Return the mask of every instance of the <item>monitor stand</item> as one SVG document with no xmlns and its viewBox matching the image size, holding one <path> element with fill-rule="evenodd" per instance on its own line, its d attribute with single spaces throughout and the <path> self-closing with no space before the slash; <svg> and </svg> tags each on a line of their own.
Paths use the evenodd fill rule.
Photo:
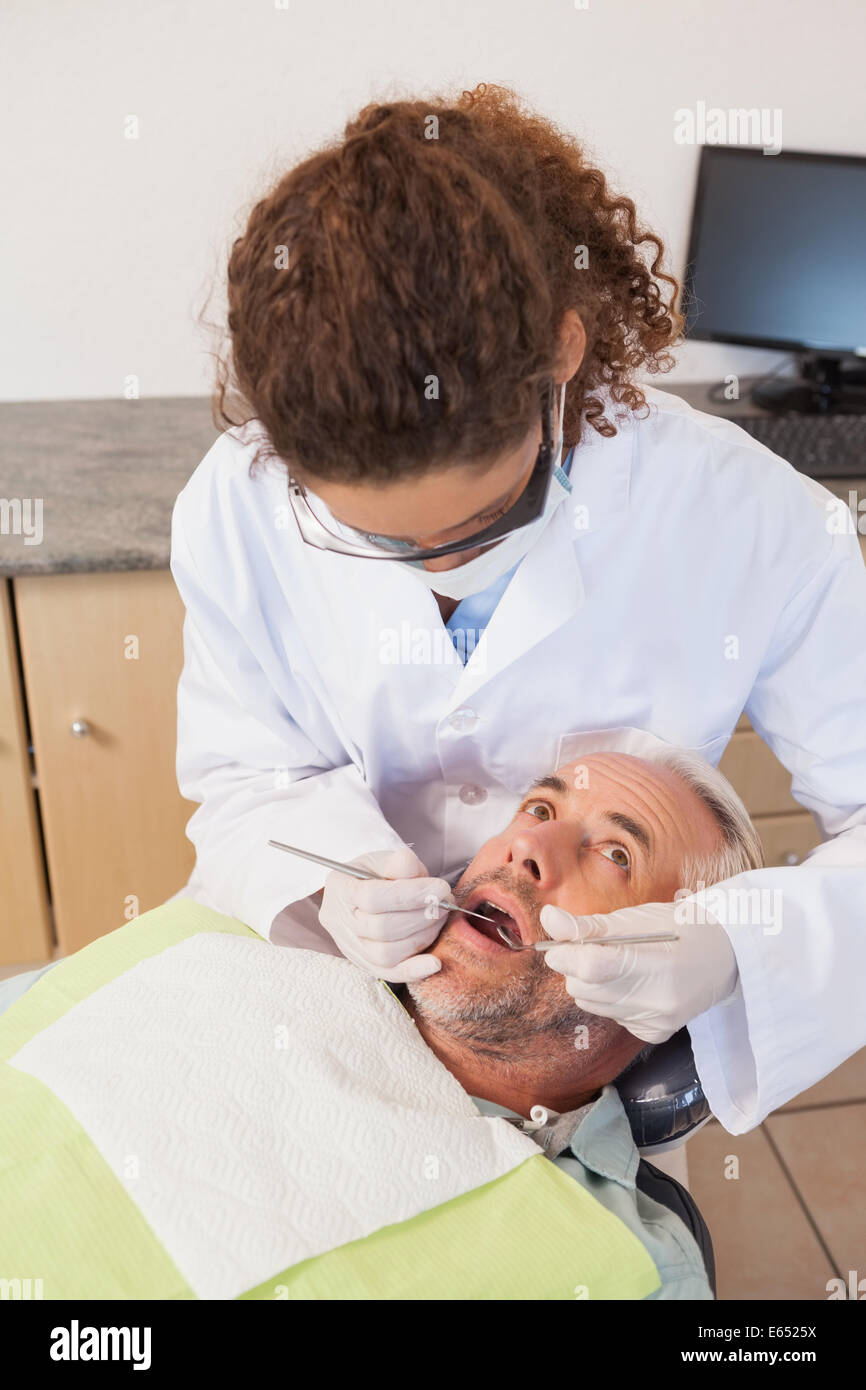
<svg viewBox="0 0 866 1390">
<path fill-rule="evenodd" d="M 866 365 L 851 365 L 848 358 L 800 353 L 800 379 L 781 379 L 756 382 L 752 388 L 751 397 L 755 404 L 773 412 L 795 412 L 813 414 L 866 414 Z"/>
</svg>

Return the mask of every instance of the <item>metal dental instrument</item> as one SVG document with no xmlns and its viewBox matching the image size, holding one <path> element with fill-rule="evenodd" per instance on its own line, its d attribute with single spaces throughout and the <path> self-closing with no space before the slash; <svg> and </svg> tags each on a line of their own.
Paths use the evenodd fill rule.
<svg viewBox="0 0 866 1390">
<path fill-rule="evenodd" d="M 464 908 L 453 902 L 437 901 L 437 905 L 446 909 L 460 911 L 463 915 L 476 917 L 494 925 L 502 941 L 514 951 L 531 950 L 543 952 L 557 945 L 570 944 L 620 944 L 679 940 L 678 934 L 607 936 L 603 938 L 594 938 L 576 942 L 561 942 L 553 940 L 531 943 L 515 943 L 507 929 L 486 914 Z M 338 871 L 360 879 L 375 879 L 384 880 L 384 876 L 371 871 L 337 861 L 310 851 L 291 846 L 271 839 L 267 843 L 271 846 L 299 856 L 329 869 Z"/>
<path fill-rule="evenodd" d="M 355 866 L 346 864 L 315 853 L 285 844 L 271 839 L 267 843 L 271 846 L 299 856 L 326 868 L 340 872 L 359 879 L 373 879 L 384 880 L 386 876 Z M 443 908 L 460 911 L 466 915 L 477 917 L 489 923 L 496 925 L 493 919 L 483 913 L 463 909 L 456 903 L 437 900 L 437 905 Z"/>
<path fill-rule="evenodd" d="M 502 940 L 514 950 L 533 950 L 543 953 L 555 946 L 562 945 L 582 944 L 613 945 L 633 943 L 676 941 L 680 938 L 677 933 L 661 933 L 654 935 L 639 934 L 633 935 L 615 935 L 599 938 L 586 938 L 579 940 L 561 942 L 554 940 L 516 945 L 507 934 L 507 929 L 497 924 L 497 930 Z"/>
</svg>

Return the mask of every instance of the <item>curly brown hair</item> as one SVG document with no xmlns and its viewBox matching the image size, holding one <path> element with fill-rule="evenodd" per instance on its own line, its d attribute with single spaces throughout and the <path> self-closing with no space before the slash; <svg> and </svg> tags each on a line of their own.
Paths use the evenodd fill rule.
<svg viewBox="0 0 866 1390">
<path fill-rule="evenodd" d="M 277 457 L 302 480 L 388 482 L 412 470 L 416 475 L 476 461 L 482 466 L 522 442 L 538 418 L 540 385 L 556 372 L 558 327 L 567 308 L 577 310 L 587 334 L 586 355 L 566 391 L 565 446 L 577 443 L 586 424 L 605 436 L 617 433 L 598 391 L 608 387 L 612 401 L 636 413 L 646 407 L 645 396 L 630 378 L 638 368 L 653 374 L 674 365 L 668 350 L 682 332 L 677 280 L 660 270 L 665 248 L 657 235 L 638 227 L 633 201 L 610 193 L 605 175 L 587 162 L 578 141 L 526 107 L 512 89 L 482 83 L 459 97 L 369 104 L 346 126 L 344 137 L 292 168 L 253 208 L 228 260 L 228 353 L 219 353 L 213 419 L 224 430 L 257 418 L 267 433 L 253 463 Z M 649 267 L 640 251 L 646 242 L 655 250 Z"/>
</svg>

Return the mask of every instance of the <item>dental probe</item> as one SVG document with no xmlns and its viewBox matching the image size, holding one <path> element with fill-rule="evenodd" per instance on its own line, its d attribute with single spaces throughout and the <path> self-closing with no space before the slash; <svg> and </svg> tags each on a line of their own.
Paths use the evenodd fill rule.
<svg viewBox="0 0 866 1390">
<path fill-rule="evenodd" d="M 271 846 L 289 852 L 325 867 L 359 879 L 370 879 L 385 880 L 386 876 L 353 865 L 349 865 L 312 852 L 288 845 L 271 839 L 267 843 Z M 438 906 L 451 910 L 457 910 L 467 915 L 477 917 L 496 926 L 493 918 L 481 913 L 460 908 L 458 904 L 451 902 L 436 900 Z"/>
<path fill-rule="evenodd" d="M 558 941 L 554 940 L 532 943 L 531 949 L 536 951 L 545 952 L 554 946 L 578 944 L 613 945 L 632 943 L 644 943 L 674 941 L 679 940 L 678 934 L 670 933 L 661 933 L 657 934 L 613 935 L 597 938 L 586 938 L 568 941 Z M 524 945 L 516 949 L 528 949 Z"/>
<path fill-rule="evenodd" d="M 591 944 L 610 945 L 679 940 L 678 934 L 662 933 L 655 935 L 637 935 L 609 936 L 601 938 L 587 938 L 581 941 L 561 942 L 555 940 L 517 945 L 507 934 L 507 929 L 486 914 L 464 908 L 455 903 L 437 900 L 437 905 L 446 909 L 459 911 L 463 915 L 477 917 L 494 925 L 502 941 L 515 951 L 532 949 L 543 953 L 554 946 L 568 944 Z M 268 845 L 294 854 L 327 868 L 361 879 L 372 879 L 383 880 L 385 876 L 308 851 L 269 839 Z"/>
</svg>

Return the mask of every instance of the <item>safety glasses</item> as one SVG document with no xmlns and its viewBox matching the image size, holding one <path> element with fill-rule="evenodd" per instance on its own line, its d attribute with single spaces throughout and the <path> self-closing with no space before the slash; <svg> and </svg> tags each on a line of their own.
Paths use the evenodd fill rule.
<svg viewBox="0 0 866 1390">
<path fill-rule="evenodd" d="M 318 549 L 365 558 L 391 560 L 427 560 L 490 544 L 535 521 L 543 511 L 556 458 L 561 444 L 565 382 L 562 387 L 560 399 L 559 434 L 555 441 L 554 384 L 548 381 L 541 390 L 542 414 L 542 440 L 533 470 L 525 487 L 511 507 L 491 524 L 469 536 L 433 547 L 422 547 L 398 538 L 360 531 L 336 520 L 319 497 L 307 492 L 301 483 L 289 476 L 288 482 L 290 502 L 303 540 Z"/>
</svg>

